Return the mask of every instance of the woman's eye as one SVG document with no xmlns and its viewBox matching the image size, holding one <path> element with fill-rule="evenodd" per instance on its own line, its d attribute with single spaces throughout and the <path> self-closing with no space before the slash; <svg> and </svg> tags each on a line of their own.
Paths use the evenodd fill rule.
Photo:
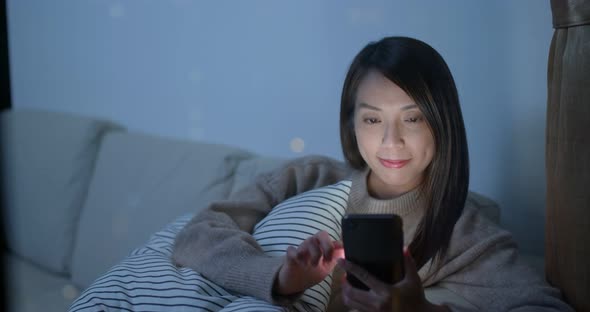
<svg viewBox="0 0 590 312">
<path fill-rule="evenodd" d="M 406 118 L 405 122 L 406 120 L 406 122 L 415 123 L 419 121 L 421 121 L 421 117 L 408 117 L 410 118 Z"/>
<path fill-rule="evenodd" d="M 365 118 L 364 121 L 365 123 L 370 124 L 374 124 L 379 122 L 380 121 L 376 118 Z"/>
</svg>

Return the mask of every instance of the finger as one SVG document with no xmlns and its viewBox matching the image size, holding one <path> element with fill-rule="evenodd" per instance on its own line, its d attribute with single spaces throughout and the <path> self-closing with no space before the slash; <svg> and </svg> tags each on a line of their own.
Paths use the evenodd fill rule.
<svg viewBox="0 0 590 312">
<path fill-rule="evenodd" d="M 309 260 L 310 254 L 308 244 L 309 246 L 309 244 L 308 240 L 305 240 L 297 249 L 296 259 L 298 264 L 302 266 L 307 266 Z"/>
<path fill-rule="evenodd" d="M 363 303 L 357 302 L 343 295 L 342 298 L 342 303 L 352 311 L 357 312 L 363 311 L 367 311 L 367 307 L 362 304 Z"/>
<path fill-rule="evenodd" d="M 355 312 L 360 312 L 369 311 L 367 306 L 364 304 L 360 302 L 358 302 L 344 295 L 342 295 L 342 303 L 352 311 Z"/>
<path fill-rule="evenodd" d="M 341 259 L 345 258 L 345 256 L 344 249 L 342 245 L 335 242 L 333 244 L 333 249 L 334 249 L 332 257 L 332 260 L 336 259 Z"/>
<path fill-rule="evenodd" d="M 293 247 L 294 246 L 289 246 L 286 251 L 286 257 L 288 262 L 291 263 L 297 263 L 297 248 Z"/>
<path fill-rule="evenodd" d="M 298 251 L 298 260 L 302 265 L 307 266 L 311 264 L 316 265 L 319 260 L 321 256 L 321 252 L 317 242 L 317 239 L 313 236 L 307 239 L 299 246 Z"/>
<path fill-rule="evenodd" d="M 373 306 L 375 299 L 372 293 L 369 291 L 358 289 L 349 284 L 347 280 L 344 280 L 342 284 L 342 295 L 343 303 L 350 308 L 362 311 L 370 310 L 369 308 Z"/>
<path fill-rule="evenodd" d="M 331 237 L 330 237 L 328 233 L 324 231 L 321 231 L 316 234 L 316 237 L 318 241 L 323 255 L 325 260 L 330 261 L 331 261 L 333 254 L 334 250 Z"/>
<path fill-rule="evenodd" d="M 344 259 L 338 260 L 338 265 L 342 267 L 348 274 L 352 274 L 371 289 L 380 292 L 387 291 L 388 288 L 387 285 L 382 282 L 367 271 L 361 267 L 351 262 Z"/>
<path fill-rule="evenodd" d="M 322 252 L 319 241 L 316 237 L 312 237 L 310 241 L 309 247 L 310 257 L 310 263 L 315 266 L 318 264 L 322 256 Z"/>
<path fill-rule="evenodd" d="M 405 275 L 403 279 L 404 281 L 409 282 L 421 282 L 421 280 L 418 274 L 416 266 L 413 258 L 408 248 L 404 246 L 404 265 Z"/>
</svg>

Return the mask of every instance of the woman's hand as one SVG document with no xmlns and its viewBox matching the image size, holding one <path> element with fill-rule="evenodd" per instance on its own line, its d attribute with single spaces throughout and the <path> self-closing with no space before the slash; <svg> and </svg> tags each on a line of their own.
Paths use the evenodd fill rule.
<svg viewBox="0 0 590 312">
<path fill-rule="evenodd" d="M 344 279 L 342 287 L 342 295 L 344 304 L 350 308 L 362 311 L 451 311 L 443 306 L 437 306 L 432 304 L 426 300 L 420 278 L 417 272 L 415 264 L 407 248 L 404 248 L 405 277 L 396 284 L 392 285 L 383 282 L 378 279 L 359 266 L 343 259 L 337 263 L 349 274 L 352 274 L 371 289 L 367 291 L 359 289 L 352 286 Z"/>
<path fill-rule="evenodd" d="M 287 250 L 285 261 L 279 272 L 275 281 L 274 292 L 280 295 L 289 295 L 301 292 L 314 285 L 322 281 L 334 268 L 338 259 L 343 258 L 344 254 L 342 243 L 332 240 L 328 233 L 324 231 L 320 231 L 300 244 L 297 248 L 291 246 Z"/>
</svg>

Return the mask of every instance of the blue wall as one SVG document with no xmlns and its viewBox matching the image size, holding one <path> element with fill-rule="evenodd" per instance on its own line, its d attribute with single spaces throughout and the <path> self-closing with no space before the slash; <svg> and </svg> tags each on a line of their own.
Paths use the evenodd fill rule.
<svg viewBox="0 0 590 312">
<path fill-rule="evenodd" d="M 529 0 L 472 1 L 468 0 L 374 1 L 278 1 L 266 0 L 230 1 L 146 0 L 142 1 L 86 0 L 8 0 L 8 7 L 13 103 L 14 108 L 42 108 L 108 118 L 119 122 L 134 130 L 164 135 L 236 145 L 266 155 L 292 157 L 309 154 L 322 154 L 341 159 L 338 131 L 339 96 L 346 69 L 354 55 L 368 42 L 389 35 L 413 36 L 429 43 L 439 51 L 447 61 L 457 81 L 468 133 L 472 165 L 472 189 L 490 196 L 502 205 L 502 223 L 511 230 L 524 249 L 541 254 L 543 249 L 543 232 L 545 201 L 544 142 L 547 56 L 552 33 L 549 1 Z M 289 144 L 296 137 L 304 141 L 303 152 L 293 151 Z"/>
</svg>

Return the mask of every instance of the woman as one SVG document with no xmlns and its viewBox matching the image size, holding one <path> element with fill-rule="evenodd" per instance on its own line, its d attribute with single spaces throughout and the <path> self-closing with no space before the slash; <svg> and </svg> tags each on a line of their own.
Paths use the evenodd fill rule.
<svg viewBox="0 0 590 312">
<path fill-rule="evenodd" d="M 297 299 L 301 292 L 322 280 L 336 265 L 355 275 L 371 288 L 368 292 L 353 288 L 343 279 L 338 278 L 328 310 L 356 309 L 363 311 L 390 311 L 394 308 L 403 311 L 438 311 L 457 310 L 458 306 L 432 304 L 425 299 L 424 288 L 435 284 L 451 290 L 479 309 L 499 311 L 528 307 L 536 311 L 569 309 L 559 298 L 559 293 L 517 260 L 516 246 L 509 233 L 498 228 L 467 201 L 469 174 L 467 143 L 457 92 L 451 73 L 441 56 L 430 46 L 418 40 L 402 37 L 389 37 L 368 45 L 355 57 L 346 76 L 341 99 L 340 129 L 343 152 L 351 172 L 324 158 L 311 157 L 296 161 L 279 170 L 260 177 L 256 184 L 244 190 L 230 201 L 215 203 L 191 221 L 177 237 L 173 257 L 177 264 L 195 269 L 211 280 L 230 290 L 264 299 L 272 303 L 287 305 Z M 394 213 L 402 216 L 406 241 L 404 280 L 394 285 L 383 284 L 361 268 L 341 259 L 341 246 L 322 231 L 307 239 L 298 247 L 289 249 L 285 257 L 267 257 L 250 234 L 254 225 L 264 217 L 274 205 L 293 195 L 347 178 L 352 181 L 346 213 Z"/>
</svg>

